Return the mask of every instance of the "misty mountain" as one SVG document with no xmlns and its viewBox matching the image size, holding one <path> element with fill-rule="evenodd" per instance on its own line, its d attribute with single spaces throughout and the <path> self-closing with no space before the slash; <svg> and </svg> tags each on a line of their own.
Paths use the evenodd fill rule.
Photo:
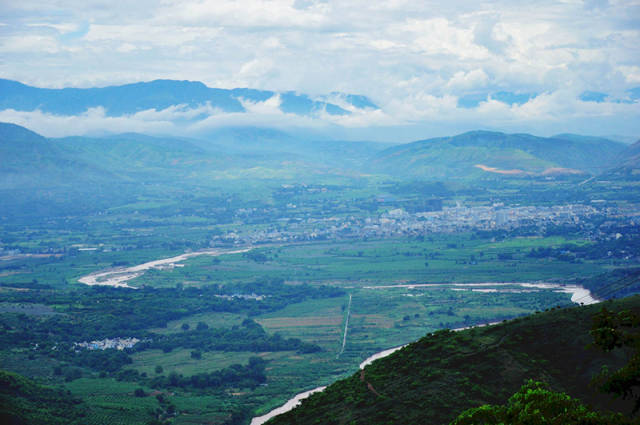
<svg viewBox="0 0 640 425">
<path fill-rule="evenodd" d="M 462 178 L 592 173 L 596 174 L 619 163 L 630 164 L 637 159 L 637 144 L 630 147 L 604 139 L 567 135 L 544 138 L 523 134 L 509 134 L 481 131 L 471 132 L 452 137 L 425 140 L 401 145 L 379 143 L 308 139 L 277 130 L 254 127 L 232 127 L 217 129 L 201 139 L 150 136 L 130 133 L 100 137 L 79 136 L 49 139 L 14 124 L 0 124 L 0 152 L 4 158 L 0 165 L 5 187 L 66 185 L 80 178 L 84 181 L 132 182 L 170 181 L 177 178 L 200 178 L 224 171 L 261 170 L 270 176 L 312 172 L 349 174 L 369 172 L 402 178 L 423 179 Z"/>
<path fill-rule="evenodd" d="M 7 123 L 0 123 L 0 189 L 16 189 L 45 188 L 53 186 L 62 186 L 72 184 L 80 177 L 84 183 L 119 178 L 100 166 L 92 164 L 73 154 L 71 150 L 21 126 Z"/>
<path fill-rule="evenodd" d="M 640 169 L 640 140 L 639 140 L 624 150 L 620 156 L 620 166 L 625 168 L 634 169 Z"/>
<path fill-rule="evenodd" d="M 508 134 L 497 132 L 473 131 L 455 136 L 423 140 L 392 147 L 377 154 L 369 164 L 371 170 L 388 174 L 418 178 L 475 178 L 485 176 L 525 176 L 567 174 L 597 174 L 612 166 L 626 146 L 621 143 L 605 139 L 571 135 L 557 136 L 546 138 L 523 134 Z"/>
<path fill-rule="evenodd" d="M 174 137 L 161 137 L 130 133 L 99 137 L 78 136 L 61 138 L 47 138 L 15 124 L 0 123 L 0 216 L 34 214 L 46 216 L 70 209 L 77 213 L 80 208 L 88 213 L 122 202 L 127 202 L 149 193 L 170 198 L 194 191 L 201 187 L 226 187 L 229 181 L 237 182 L 241 188 L 243 179 L 257 179 L 261 181 L 312 181 L 315 176 L 358 176 L 361 165 L 377 152 L 390 145 L 369 142 L 317 141 L 307 140 L 276 130 L 249 127 L 221 129 L 208 135 L 206 139 L 193 139 Z"/>
<path fill-rule="evenodd" d="M 309 115 L 322 110 L 331 115 L 344 115 L 351 114 L 348 110 L 329 101 L 328 98 L 340 98 L 342 102 L 355 108 L 378 108 L 365 96 L 335 93 L 316 100 L 307 95 L 289 91 L 280 93 L 272 91 L 243 88 L 230 89 L 210 88 L 201 82 L 191 81 L 159 80 L 99 88 L 74 88 L 50 89 L 33 87 L 12 80 L 0 79 L 0 109 L 11 109 L 23 111 L 39 110 L 60 115 L 74 115 L 82 113 L 90 108 L 103 107 L 108 116 L 119 116 L 152 109 L 161 110 L 178 105 L 184 105 L 191 108 L 207 105 L 225 112 L 245 112 L 246 110 L 241 101 L 262 102 L 276 95 L 280 95 L 280 108 L 283 112 L 301 115 Z"/>
<path fill-rule="evenodd" d="M 129 133 L 99 137 L 78 136 L 59 138 L 47 138 L 15 124 L 0 123 L 0 173 L 3 177 L 3 188 L 80 186 L 88 182 L 99 183 L 109 186 L 119 182 L 139 183 L 160 182 L 173 182 L 177 179 L 195 181 L 231 171 L 239 175 L 248 170 L 260 170 L 267 175 L 302 173 L 354 172 L 373 155 L 390 145 L 372 142 L 324 141 L 306 140 L 281 131 L 251 127 L 224 128 L 211 133 L 204 139 L 150 136 L 134 133 Z"/>
<path fill-rule="evenodd" d="M 193 139 L 192 143 L 206 150 L 217 149 L 223 149 L 227 152 L 242 155 L 245 159 L 256 158 L 267 158 L 310 161 L 310 167 L 314 168 L 320 165 L 331 168 L 347 168 L 353 171 L 359 170 L 374 154 L 394 145 L 390 143 L 363 141 L 349 141 L 318 139 L 316 134 L 294 134 L 274 129 L 247 126 L 243 127 L 227 127 L 208 132 L 206 136 L 200 139 Z"/>
<path fill-rule="evenodd" d="M 620 153 L 616 159 L 615 166 L 614 166 L 600 177 L 601 180 L 613 179 L 630 180 L 640 180 L 640 139 L 636 142 L 629 146 Z"/>
</svg>

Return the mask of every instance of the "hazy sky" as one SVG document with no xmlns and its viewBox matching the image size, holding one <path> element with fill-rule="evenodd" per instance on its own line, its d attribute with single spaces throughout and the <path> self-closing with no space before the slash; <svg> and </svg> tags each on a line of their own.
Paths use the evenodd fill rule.
<svg viewBox="0 0 640 425">
<path fill-rule="evenodd" d="M 245 114 L 243 121 L 262 123 L 271 121 L 285 125 L 337 126 L 356 136 L 397 134 L 399 138 L 426 137 L 477 128 L 488 128 L 544 134 L 566 131 L 589 134 L 618 134 L 630 136 L 640 135 L 640 91 L 629 91 L 640 86 L 640 1 L 458 1 L 273 0 L 166 0 L 160 1 L 76 0 L 18 1 L 0 0 L 0 76 L 41 87 L 100 86 L 161 78 L 201 81 L 212 87 L 247 87 L 275 90 L 294 90 L 316 96 L 336 91 L 368 95 L 382 110 L 362 111 L 347 117 L 288 117 L 265 105 Z M 0 120 L 16 117 L 42 125 L 61 118 L 0 110 Z M 101 126 L 95 111 L 77 118 L 79 126 Z M 124 127 L 135 130 L 140 117 L 126 117 Z"/>
</svg>

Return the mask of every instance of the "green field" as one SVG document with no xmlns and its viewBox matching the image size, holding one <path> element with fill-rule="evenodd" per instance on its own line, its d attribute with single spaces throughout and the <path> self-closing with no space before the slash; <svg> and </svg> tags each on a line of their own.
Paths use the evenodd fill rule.
<svg viewBox="0 0 640 425">
<path fill-rule="evenodd" d="M 561 281 L 597 274 L 609 265 L 605 262 L 574 263 L 549 259 L 536 259 L 527 256 L 531 249 L 571 245 L 582 246 L 590 243 L 582 239 L 569 239 L 561 237 L 538 237 L 518 238 L 495 242 L 475 238 L 471 235 L 435 235 L 424 241 L 406 239 L 336 242 L 323 242 L 254 248 L 254 251 L 265 255 L 268 261 L 257 262 L 241 254 L 224 255 L 215 260 L 208 256 L 199 256 L 187 260 L 184 267 L 161 271 L 152 270 L 131 281 L 130 285 L 174 286 L 179 283 L 189 286 L 246 281 L 258 276 L 265 277 L 282 278 L 291 283 L 301 282 L 329 284 L 347 287 L 365 284 L 382 283 L 509 282 L 526 282 L 546 280 Z"/>
<path fill-rule="evenodd" d="M 227 295 L 241 290 L 242 285 L 262 279 L 280 279 L 287 285 L 331 286 L 344 290 L 344 295 L 331 298 L 315 298 L 288 304 L 283 308 L 249 316 L 269 333 L 318 345 L 322 351 L 311 353 L 288 351 L 204 351 L 199 359 L 192 356 L 192 349 L 178 348 L 165 352 L 156 348 L 131 353 L 132 362 L 121 370 L 133 370 L 149 379 L 175 373 L 186 377 L 246 364 L 253 355 L 266 360 L 266 382 L 253 388 L 240 386 L 217 390 L 154 389 L 136 382 L 105 377 L 88 368 L 82 368 L 82 378 L 64 383 L 64 387 L 85 401 L 90 413 L 87 423 L 147 423 L 151 418 L 161 417 L 177 424 L 228 423 L 236 415 L 245 419 L 265 413 L 302 391 L 328 384 L 353 373 L 364 359 L 377 352 L 413 341 L 437 329 L 462 327 L 512 318 L 570 303 L 570 294 L 546 290 L 523 292 L 518 285 L 500 285 L 469 288 L 450 283 L 482 283 L 537 282 L 572 283 L 578 278 L 592 277 L 615 267 L 611 259 L 602 258 L 576 262 L 550 256 L 540 258 L 529 255 L 534 249 L 582 249 L 594 243 L 584 238 L 559 236 L 498 238 L 470 234 L 441 234 L 425 237 L 351 241 L 328 241 L 260 246 L 245 254 L 228 254 L 217 257 L 202 255 L 185 260 L 182 267 L 148 271 L 128 283 L 137 287 L 194 289 L 216 285 L 229 289 Z M 81 251 L 61 258 L 27 258 L 20 260 L 21 267 L 2 277 L 10 286 L 2 288 L 0 294 L 11 294 L 24 281 L 27 288 L 36 282 L 67 290 L 85 289 L 76 280 L 83 275 L 114 267 L 126 267 L 179 254 L 184 251 L 167 249 L 141 249 L 124 252 Z M 158 335 L 177 335 L 202 323 L 211 328 L 230 329 L 240 327 L 248 315 L 242 312 L 212 311 L 191 314 L 187 311 L 161 327 L 150 327 L 148 331 Z M 1 366 L 47 382 L 59 382 L 52 370 L 67 363 L 53 360 L 32 361 L 26 350 L 3 350 L 0 356 Z M 65 310 L 66 305 L 3 303 L 0 310 L 46 317 Z M 349 318 L 345 348 L 341 351 L 347 313 Z M 145 397 L 135 397 L 134 391 L 143 388 Z M 433 284 L 429 286 L 403 287 L 412 284 Z M 260 285 L 251 290 L 260 297 Z M 263 301 L 248 299 L 245 303 L 259 303 Z M 353 298 L 347 312 L 349 296 Z"/>
</svg>

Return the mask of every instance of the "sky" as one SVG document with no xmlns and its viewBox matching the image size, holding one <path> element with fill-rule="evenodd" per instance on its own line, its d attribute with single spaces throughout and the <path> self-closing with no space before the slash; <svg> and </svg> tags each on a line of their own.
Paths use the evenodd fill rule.
<svg viewBox="0 0 640 425">
<path fill-rule="evenodd" d="M 219 126 L 230 120 L 235 124 L 312 128 L 346 138 L 409 140 L 452 134 L 477 128 L 548 135 L 564 132 L 640 139 L 640 28 L 640 0 L 490 1 L 420 1 L 388 0 L 381 3 L 361 0 L 162 0 L 158 1 L 82 0 L 0 0 L 0 77 L 40 87 L 92 87 L 162 79 L 191 80 L 222 88 L 246 87 L 279 91 L 295 91 L 317 97 L 334 92 L 366 95 L 381 108 L 353 111 L 349 116 L 296 116 L 279 111 L 276 98 L 253 106 L 241 116 L 229 117 L 211 112 L 210 126 Z M 59 117 L 37 111 L 0 110 L 0 120 L 27 124 L 51 136 L 113 128 L 113 120 L 96 110 L 73 117 Z M 125 131 L 172 132 L 178 129 L 167 113 L 120 117 L 117 123 Z"/>
</svg>

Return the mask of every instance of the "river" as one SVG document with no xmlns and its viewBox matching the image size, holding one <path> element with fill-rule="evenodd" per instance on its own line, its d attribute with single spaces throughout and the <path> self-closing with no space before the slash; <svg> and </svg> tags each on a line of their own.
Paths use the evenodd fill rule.
<svg viewBox="0 0 640 425">
<path fill-rule="evenodd" d="M 594 304 L 600 301 L 593 297 L 588 289 L 575 285 L 562 285 L 550 283 L 493 283 L 485 282 L 483 283 L 430 284 L 385 285 L 381 286 L 369 286 L 364 288 L 370 289 L 393 288 L 406 288 L 440 286 L 468 287 L 507 286 L 505 285 L 519 286 L 525 288 L 550 289 L 558 292 L 571 293 L 571 301 L 577 304 Z M 252 419 L 250 425 L 262 425 L 270 419 L 276 416 L 287 412 L 295 408 L 305 399 L 313 394 L 324 390 L 327 386 L 322 386 L 298 394 L 279 407 L 272 410 L 266 414 Z M 403 345 L 384 350 L 374 354 L 366 359 L 359 365 L 359 369 L 363 369 L 375 361 L 388 356 L 405 347 L 407 345 Z M 490 326 L 501 322 L 492 322 L 480 325 L 474 325 L 475 327 Z M 451 329 L 457 331 L 468 329 L 469 327 Z"/>
<path fill-rule="evenodd" d="M 179 267 L 179 263 L 189 258 L 204 255 L 215 256 L 248 252 L 252 247 L 233 250 L 215 249 L 191 252 L 168 258 L 147 262 L 139 265 L 126 268 L 120 268 L 97 272 L 79 278 L 78 282 L 89 285 L 104 285 L 116 287 L 136 288 L 128 285 L 128 281 L 142 275 L 146 271 L 153 268 L 157 269 Z M 533 289 L 545 289 L 572 294 L 571 301 L 578 304 L 593 304 L 600 301 L 593 297 L 588 289 L 575 285 L 562 285 L 551 283 L 530 283 L 514 282 L 510 283 L 496 282 L 484 282 L 482 283 L 450 283 L 416 284 L 367 286 L 363 289 L 415 288 L 424 287 L 448 287 L 452 289 L 488 292 L 500 292 L 502 289 L 481 289 L 487 287 L 518 286 L 525 288 L 522 292 Z M 273 417 L 291 410 L 297 406 L 305 399 L 314 393 L 322 391 L 327 387 L 322 386 L 298 394 L 279 407 L 272 410 L 266 414 L 252 419 L 251 425 L 261 425 Z M 362 369 L 376 360 L 385 357 L 407 345 L 403 345 L 381 351 L 365 359 L 359 366 Z M 343 340 L 343 349 L 346 342 L 347 323 Z M 467 328 L 453 329 L 462 330 Z M 349 308 L 351 300 L 350 295 Z"/>
<path fill-rule="evenodd" d="M 250 425 L 262 425 L 270 419 L 276 416 L 289 411 L 298 406 L 305 399 L 314 393 L 323 391 L 327 386 L 321 386 L 298 394 L 279 407 L 272 410 L 265 415 L 253 418 Z M 379 352 L 369 357 L 360 364 L 359 368 L 362 369 L 377 360 L 387 356 L 397 351 L 406 346 L 406 344 Z"/>
<path fill-rule="evenodd" d="M 598 303 L 600 301 L 592 296 L 589 290 L 577 285 L 563 285 L 554 283 L 540 282 L 533 283 L 525 282 L 484 282 L 480 283 L 440 283 L 418 284 L 383 285 L 371 286 L 365 286 L 364 289 L 382 289 L 405 288 L 412 289 L 424 287 L 444 287 L 455 290 L 470 290 L 476 292 L 518 292 L 518 290 L 508 289 L 500 289 L 500 287 L 509 286 L 518 286 L 524 288 L 521 292 L 529 292 L 536 289 L 552 290 L 556 292 L 568 293 L 572 294 L 571 301 L 577 304 L 582 304 L 586 305 Z M 495 287 L 488 289 L 486 287 Z"/>
<path fill-rule="evenodd" d="M 227 254 L 233 254 L 246 252 L 253 248 L 246 248 L 234 250 L 215 249 L 191 252 L 168 258 L 148 262 L 138 265 L 126 268 L 120 268 L 97 272 L 82 277 L 78 279 L 79 282 L 90 286 L 99 285 L 130 288 L 134 289 L 136 288 L 127 284 L 128 281 L 140 276 L 147 270 L 154 268 L 156 269 L 171 268 L 181 266 L 179 263 L 189 258 L 205 255 L 212 256 L 217 256 Z"/>
</svg>

